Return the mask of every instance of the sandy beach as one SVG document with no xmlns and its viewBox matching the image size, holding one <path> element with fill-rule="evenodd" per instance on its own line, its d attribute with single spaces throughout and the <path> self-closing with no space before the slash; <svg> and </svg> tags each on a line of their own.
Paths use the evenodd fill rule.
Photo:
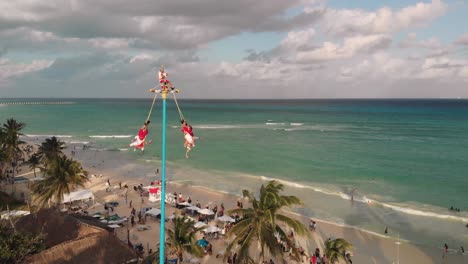
<svg viewBox="0 0 468 264">
<path fill-rule="evenodd" d="M 65 152 L 69 156 L 81 162 L 84 168 L 92 175 L 87 186 L 95 194 L 95 206 L 88 209 L 89 213 L 104 212 L 104 202 L 119 202 L 112 214 L 117 214 L 122 217 L 130 217 L 131 210 L 130 201 L 137 212 L 143 208 L 150 207 L 159 208 L 159 203 L 150 203 L 147 196 L 142 198 L 132 187 L 142 184 L 147 187 L 151 182 L 160 179 L 159 165 L 157 161 L 144 165 L 133 163 L 129 161 L 118 152 L 101 151 L 90 149 L 83 150 L 81 146 L 69 145 Z M 300 238 L 296 240 L 297 245 L 305 249 L 305 253 L 313 253 L 317 247 L 323 252 L 324 241 L 329 238 L 344 238 L 353 245 L 352 256 L 353 263 L 445 263 L 449 264 L 468 263 L 468 256 L 460 254 L 458 248 L 450 249 L 448 254 L 444 254 L 443 248 L 430 248 L 378 234 L 376 234 L 355 228 L 342 226 L 317 219 L 312 219 L 317 222 L 317 229 L 311 232 L 311 239 Z M 193 205 L 198 201 L 202 207 L 224 204 L 226 211 L 235 208 L 243 187 L 239 186 L 239 196 L 219 192 L 200 186 L 191 185 L 184 182 L 174 182 L 168 181 L 167 192 L 175 192 L 182 194 L 184 199 L 191 198 Z M 127 242 L 127 228 L 129 231 L 131 244 L 141 243 L 144 247 L 146 256 L 149 248 L 154 251 L 159 240 L 160 220 L 148 217 L 143 226 L 137 223 L 132 227 L 129 221 L 120 228 L 115 229 L 115 233 L 120 240 Z M 223 254 L 228 241 L 221 237 L 217 239 L 208 239 L 213 247 L 213 254 L 198 259 L 199 263 L 223 263 Z M 173 205 L 166 204 L 166 218 L 174 213 L 179 214 L 183 213 L 180 209 L 176 209 Z M 310 219 L 295 213 L 288 212 L 308 226 Z M 224 223 L 213 221 L 209 225 L 218 225 L 221 229 Z M 186 261 L 192 259 L 194 264 L 198 261 L 190 256 L 185 256 Z M 111 187 L 107 190 L 107 181 L 111 182 Z M 139 231 L 144 226 L 150 230 Z M 128 191 L 122 186 L 129 185 Z M 127 191 L 127 202 L 124 198 Z M 169 220 L 167 226 L 172 226 Z M 287 263 L 296 263 L 294 260 Z M 32 178 L 32 173 L 27 176 Z"/>
</svg>

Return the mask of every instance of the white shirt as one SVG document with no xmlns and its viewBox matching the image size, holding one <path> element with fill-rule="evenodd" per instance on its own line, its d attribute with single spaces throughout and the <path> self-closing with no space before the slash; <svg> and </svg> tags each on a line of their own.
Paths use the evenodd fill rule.
<svg viewBox="0 0 468 264">
<path fill-rule="evenodd" d="M 159 71 L 158 78 L 159 76 L 159 80 L 167 78 L 167 73 L 165 72 Z"/>
</svg>

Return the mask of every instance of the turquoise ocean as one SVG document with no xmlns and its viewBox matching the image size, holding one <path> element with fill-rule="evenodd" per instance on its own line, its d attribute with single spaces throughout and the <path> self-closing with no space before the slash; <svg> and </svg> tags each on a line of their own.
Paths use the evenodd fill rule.
<svg viewBox="0 0 468 264">
<path fill-rule="evenodd" d="M 183 140 L 180 130 L 179 115 L 173 100 L 168 100 L 167 150 L 168 178 L 239 195 L 242 189 L 256 190 L 261 182 L 271 179 L 281 180 L 287 186 L 286 191 L 300 197 L 305 205 L 295 209 L 297 213 L 343 225 L 347 225 L 382 234 L 385 227 L 389 227 L 391 235 L 422 244 L 441 247 L 445 243 L 458 247 L 462 245 L 468 246 L 468 186 L 468 101 L 464 100 L 178 100 L 183 114 L 194 129 L 195 135 L 201 137 L 188 160 L 184 157 Z M 153 141 L 144 154 L 129 150 L 128 144 L 145 120 L 151 104 L 151 99 L 62 99 L 72 103 L 57 105 L 20 105 L 0 104 L 0 122 L 12 117 L 27 124 L 24 132 L 26 138 L 39 139 L 54 135 L 70 144 L 86 144 L 97 151 L 107 151 L 127 157 L 130 161 L 143 163 L 154 162 L 155 168 L 160 166 L 161 140 L 161 101 L 157 101 L 152 116 L 149 136 Z M 45 101 L 45 99 L 4 99 L 0 102 Z M 460 213 L 447 210 L 451 206 L 462 209 Z"/>
</svg>

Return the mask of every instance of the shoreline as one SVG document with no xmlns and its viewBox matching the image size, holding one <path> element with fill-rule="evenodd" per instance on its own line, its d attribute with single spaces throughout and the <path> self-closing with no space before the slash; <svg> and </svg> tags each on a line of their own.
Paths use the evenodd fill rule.
<svg viewBox="0 0 468 264">
<path fill-rule="evenodd" d="M 84 150 L 74 147 L 82 144 L 67 143 L 68 147 L 64 151 L 69 157 L 79 161 L 90 174 L 103 175 L 97 178 L 93 178 L 87 187 L 92 189 L 98 202 L 106 202 L 114 200 L 123 200 L 115 193 L 105 193 L 104 181 L 109 178 L 114 184 L 120 181 L 124 184 L 131 186 L 157 179 L 161 175 L 151 173 L 158 161 L 154 160 L 145 161 L 143 165 L 129 159 L 121 153 L 90 149 Z M 395 244 L 398 240 L 394 237 L 381 234 L 373 231 L 347 224 L 343 224 L 312 217 L 318 223 L 319 231 L 314 239 L 304 247 L 310 250 L 317 246 L 321 248 L 326 237 L 343 237 L 353 244 L 354 260 L 359 263 L 392 263 L 392 254 L 395 250 Z M 168 180 L 168 190 L 174 189 L 180 192 L 194 194 L 211 201 L 218 201 L 214 197 L 233 202 L 241 196 L 228 191 L 221 191 L 209 187 L 190 184 L 197 181 L 191 179 L 183 180 L 176 180 L 181 173 L 189 176 L 190 172 L 181 172 L 172 168 L 170 180 Z M 407 259 L 409 263 L 439 263 L 441 259 L 442 249 L 420 244 L 409 240 L 399 239 L 401 252 L 400 261 Z M 468 259 L 468 255 L 460 255 L 456 250 L 450 249 L 450 253 L 445 259 L 443 263 L 462 263 L 461 261 Z M 302 219 L 305 226 L 311 218 L 298 212 L 287 211 L 296 218 Z M 236 186 L 239 191 L 245 189 L 240 183 Z M 119 214 L 125 215 L 122 208 L 118 208 Z M 207 261 L 202 263 L 220 263 L 218 258 L 218 262 Z M 260 186 L 255 185 L 253 190 L 257 191 Z M 76 155 L 71 155 L 71 150 L 75 150 Z M 234 208 L 231 206 L 226 206 L 227 210 Z M 126 234 L 118 234 L 121 239 Z M 136 202 L 139 198 L 132 198 Z M 263 178 L 257 179 L 265 182 Z M 215 247 L 220 247 L 219 242 Z M 170 207 L 169 212 L 174 211 Z"/>
<path fill-rule="evenodd" d="M 398 240 L 401 243 L 400 248 L 403 254 L 400 260 L 405 259 L 404 252 L 408 250 L 406 258 L 414 261 L 409 263 L 439 263 L 442 253 L 442 248 L 435 248 L 402 239 L 399 240 L 394 237 L 385 235 L 358 227 L 347 224 L 343 225 L 313 217 L 314 221 L 318 223 L 321 238 L 332 235 L 337 237 L 340 235 L 351 242 L 355 247 L 355 259 L 357 263 L 374 263 L 372 262 L 367 262 L 371 259 L 381 259 L 377 263 L 388 261 L 391 257 L 389 251 L 393 253 L 395 244 Z M 124 157 L 116 161 L 106 161 L 102 160 L 101 165 L 97 165 L 96 161 L 99 163 L 100 158 L 92 157 L 97 155 L 98 151 L 78 151 L 79 155 L 71 157 L 81 162 L 86 170 L 93 174 L 102 174 L 102 182 L 108 178 L 113 182 L 122 181 L 122 184 L 134 183 L 134 185 L 141 183 L 149 183 L 149 181 L 158 179 L 160 175 L 152 173 L 146 165 L 132 163 Z M 173 187 L 179 192 L 194 194 L 201 196 L 222 197 L 234 203 L 240 196 L 227 191 L 221 191 L 205 186 L 200 186 L 196 184 L 189 184 L 194 181 L 190 179 L 181 181 L 172 179 L 168 181 L 168 193 Z M 461 255 L 452 249 L 449 254 L 444 263 L 461 263 L 460 260 L 464 259 L 468 259 L 467 255 Z M 302 219 L 305 226 L 311 218 L 297 212 L 289 211 L 288 213 L 293 215 L 297 218 Z M 370 252 L 364 248 L 371 247 L 375 247 L 371 241 L 378 241 L 378 245 L 383 245 L 384 249 L 375 249 Z M 125 167 L 128 173 L 141 176 L 125 177 Z M 105 195 L 96 195 L 102 199 L 109 199 L 108 194 L 104 193 Z M 119 165 L 114 167 L 112 163 L 125 161 Z M 379 251 L 386 251 L 385 254 L 380 252 L 380 257 L 374 254 Z M 316 243 L 312 247 L 321 247 L 320 243 Z M 238 190 L 245 189 L 238 184 Z M 104 183 L 98 190 L 103 191 Z M 261 186 L 255 186 L 253 190 L 257 190 Z M 70 152 L 72 148 L 67 148 L 66 153 Z M 226 205 L 227 210 L 234 208 Z M 172 178 L 176 177 L 178 172 L 175 172 Z M 120 153 L 112 153 L 118 156 Z M 105 155 L 104 150 L 100 153 Z M 211 199 L 211 201 L 216 201 L 216 199 Z M 155 161 L 156 164 L 160 163 Z"/>
<path fill-rule="evenodd" d="M 271 180 L 276 180 L 288 187 L 300 189 L 306 189 L 315 192 L 331 196 L 341 199 L 345 201 L 350 201 L 358 203 L 377 205 L 405 214 L 412 215 L 417 217 L 422 216 L 422 217 L 435 218 L 442 220 L 453 220 L 468 224 L 468 211 L 457 212 L 450 211 L 446 208 L 436 205 L 419 202 L 412 202 L 405 204 L 382 200 L 374 199 L 374 194 L 364 193 L 362 194 L 358 192 L 354 198 L 349 192 L 341 190 L 339 186 L 333 186 L 329 184 L 321 185 L 320 183 L 302 182 L 297 183 L 276 177 L 273 177 L 240 173 L 243 177 L 250 178 L 253 180 L 265 182 Z M 133 135 L 95 135 L 87 136 L 90 141 L 67 140 L 75 136 L 69 135 L 54 135 L 71 146 L 87 145 L 91 144 L 90 151 L 105 152 L 105 151 L 114 152 L 131 152 L 130 147 L 110 148 L 97 148 L 100 143 L 96 142 L 89 142 L 95 139 L 101 139 L 105 138 L 118 139 L 124 139 L 131 138 Z M 53 135 L 26 134 L 22 138 L 27 141 L 36 141 L 45 138 L 52 137 Z M 144 158 L 139 156 L 136 161 L 144 161 L 148 163 L 159 162 L 151 157 Z M 428 210 L 422 210 L 419 208 L 428 208 Z M 185 180 L 189 182 L 194 180 Z M 333 223 L 340 224 L 337 221 Z"/>
</svg>

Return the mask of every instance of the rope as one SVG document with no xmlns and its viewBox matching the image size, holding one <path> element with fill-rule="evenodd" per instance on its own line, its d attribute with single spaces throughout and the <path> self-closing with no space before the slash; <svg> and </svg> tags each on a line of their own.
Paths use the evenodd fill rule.
<svg viewBox="0 0 468 264">
<path fill-rule="evenodd" d="M 148 114 L 148 116 L 146 120 L 147 121 L 150 119 L 154 105 L 158 94 L 156 91 L 155 94 L 150 110 Z"/>
<path fill-rule="evenodd" d="M 173 93 L 174 100 L 176 104 L 179 114 L 180 120 L 185 120 L 184 115 L 183 117 L 182 111 L 181 111 L 179 106 L 177 100 L 175 93 Z"/>
</svg>

